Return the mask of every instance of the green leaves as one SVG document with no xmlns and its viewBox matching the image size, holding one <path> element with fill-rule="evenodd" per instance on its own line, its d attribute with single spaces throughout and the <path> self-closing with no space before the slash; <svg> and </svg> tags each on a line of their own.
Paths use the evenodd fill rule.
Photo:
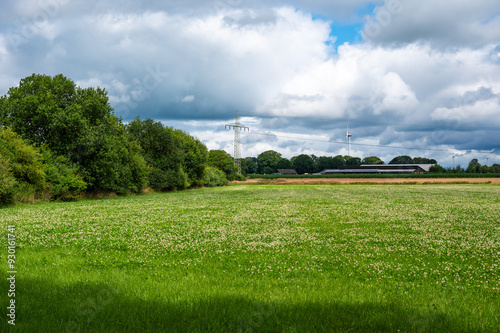
<svg viewBox="0 0 500 333">
<path fill-rule="evenodd" d="M 6 205 L 14 203 L 14 196 L 16 181 L 12 173 L 8 158 L 0 154 L 0 206 Z"/>
<path fill-rule="evenodd" d="M 305 154 L 301 154 L 301 155 L 293 157 L 291 160 L 292 166 L 299 174 L 309 173 L 313 173 L 314 171 L 314 162 L 311 156 Z"/>
<path fill-rule="evenodd" d="M 212 167 L 216 168 L 224 172 L 227 178 L 231 179 L 239 172 L 236 166 L 232 157 L 226 152 L 222 150 L 210 150 L 208 158 L 208 165 Z"/>
<path fill-rule="evenodd" d="M 8 159 L 11 172 L 15 179 L 21 182 L 25 182 L 34 186 L 37 190 L 41 190 L 45 181 L 45 174 L 42 167 L 41 156 L 35 148 L 30 146 L 9 128 L 0 129 L 0 154 L 6 159 Z"/>
<path fill-rule="evenodd" d="M 277 166 L 281 159 L 281 154 L 275 151 L 271 150 L 262 153 L 257 157 L 258 171 L 260 173 L 272 173 L 276 172 Z"/>
<path fill-rule="evenodd" d="M 142 120 L 138 117 L 126 126 L 128 133 L 137 141 L 141 148 L 146 161 L 151 170 L 149 177 L 150 186 L 154 189 L 160 191 L 175 190 L 179 190 L 191 187 L 196 187 L 203 186 L 205 170 L 208 152 L 206 146 L 197 139 L 180 130 L 175 130 L 151 119 Z"/>
<path fill-rule="evenodd" d="M 100 88 L 79 88 L 69 79 L 62 75 L 50 76 L 34 74 L 21 80 L 19 87 L 10 88 L 8 95 L 0 99 L 0 125 L 10 126 L 26 140 L 38 147 L 43 145 L 56 155 L 65 156 L 70 163 L 76 164 L 84 179 L 78 179 L 73 171 L 65 170 L 68 179 L 61 181 L 55 175 L 54 170 L 64 171 L 57 158 L 51 160 L 56 164 L 50 167 L 54 183 L 53 190 L 60 195 L 67 192 L 78 193 L 86 182 L 89 190 L 96 192 L 109 191 L 124 194 L 131 192 L 138 192 L 147 185 L 147 179 L 149 170 L 141 154 L 141 149 L 127 133 L 120 119 L 113 115 L 106 91 Z"/>
</svg>

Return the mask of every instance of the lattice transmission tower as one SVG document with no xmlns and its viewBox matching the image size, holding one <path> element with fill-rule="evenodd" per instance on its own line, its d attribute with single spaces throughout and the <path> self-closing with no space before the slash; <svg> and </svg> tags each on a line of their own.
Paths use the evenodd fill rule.
<svg viewBox="0 0 500 333">
<path fill-rule="evenodd" d="M 249 131 L 249 127 L 244 126 L 240 124 L 238 112 L 237 112 L 236 116 L 236 120 L 234 124 L 227 124 L 225 125 L 225 129 L 229 129 L 233 128 L 234 130 L 234 160 L 236 165 L 238 169 L 238 173 L 242 174 L 241 173 L 241 155 L 240 134 L 241 130 L 245 131 L 245 130 Z"/>
</svg>

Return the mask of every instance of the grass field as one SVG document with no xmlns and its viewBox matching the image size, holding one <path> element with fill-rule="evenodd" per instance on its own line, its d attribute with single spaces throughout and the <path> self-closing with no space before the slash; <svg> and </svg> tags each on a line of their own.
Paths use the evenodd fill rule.
<svg viewBox="0 0 500 333">
<path fill-rule="evenodd" d="M 13 207 L 0 210 L 3 234 L 7 236 L 7 225 L 16 224 L 16 327 L 9 326 L 3 313 L 1 331 L 26 332 L 378 332 L 500 332 L 500 187 L 496 185 L 448 185 L 246 186 L 242 185 L 171 193 L 65 203 L 46 203 Z M 2 265 L 0 288 L 3 312 L 7 311 L 7 247 L 0 254 Z"/>
</svg>

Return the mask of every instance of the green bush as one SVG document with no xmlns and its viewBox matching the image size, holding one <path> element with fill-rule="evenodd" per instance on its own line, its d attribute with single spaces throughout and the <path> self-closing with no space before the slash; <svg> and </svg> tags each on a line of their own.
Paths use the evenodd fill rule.
<svg viewBox="0 0 500 333">
<path fill-rule="evenodd" d="M 152 169 L 149 175 L 149 181 L 150 187 L 156 191 L 164 191 L 168 190 L 168 179 L 165 171 L 162 170 L 157 168 L 152 168 Z"/>
<path fill-rule="evenodd" d="M 174 170 L 169 170 L 166 172 L 167 174 L 168 189 L 171 190 L 183 190 L 189 187 L 189 181 L 188 174 L 181 168 L 182 169 Z"/>
<path fill-rule="evenodd" d="M 88 185 L 88 190 L 95 193 L 102 192 L 113 192 L 119 194 L 128 194 L 131 192 L 139 193 L 148 183 L 149 168 L 143 158 L 141 148 L 126 131 L 124 126 L 118 119 L 113 116 L 106 119 L 100 125 L 95 127 L 92 131 L 88 132 L 73 151 L 72 161 L 76 161 L 84 174 L 84 179 Z"/>
<path fill-rule="evenodd" d="M 0 157 L 0 206 L 9 205 L 14 203 L 14 196 L 16 181 L 10 169 L 9 160 L 1 154 Z"/>
<path fill-rule="evenodd" d="M 208 187 L 223 186 L 227 185 L 228 183 L 224 172 L 214 167 L 208 166 L 205 169 L 204 181 L 204 185 Z"/>
<path fill-rule="evenodd" d="M 20 202 L 32 202 L 41 194 L 45 186 L 46 176 L 43 167 L 41 154 L 33 147 L 26 142 L 17 134 L 9 128 L 2 128 L 0 131 L 0 154 L 2 157 L 3 178 L 7 178 L 7 185 L 2 185 L 2 199 L 5 203 Z M 14 184 L 12 180 L 9 175 L 13 176 Z"/>
<path fill-rule="evenodd" d="M 14 202 L 19 203 L 31 203 L 35 201 L 38 192 L 35 186 L 26 182 L 18 182 L 15 187 L 14 190 Z"/>
<path fill-rule="evenodd" d="M 243 175 L 239 174 L 232 174 L 227 177 L 228 179 L 228 181 L 246 181 L 246 179 Z"/>
<path fill-rule="evenodd" d="M 237 173 L 238 173 L 238 169 L 233 159 L 230 154 L 229 154 L 223 150 L 211 150 L 208 154 L 208 160 L 207 165 L 218 169 L 224 172 L 228 180 L 234 180 Z"/>
<path fill-rule="evenodd" d="M 443 167 L 438 164 L 436 164 L 431 167 L 430 166 L 429 172 L 432 173 L 443 173 L 447 171 L 443 168 Z"/>
<path fill-rule="evenodd" d="M 46 190 L 48 193 L 51 200 L 71 201 L 79 198 L 86 189 L 87 185 L 82 176 L 80 175 L 76 166 L 71 165 L 67 158 L 62 156 L 58 156 L 53 153 L 46 147 L 42 147 L 40 150 L 43 158 L 43 165 L 46 176 Z"/>
<path fill-rule="evenodd" d="M 35 191 L 42 191 L 45 181 L 45 174 L 43 170 L 40 153 L 26 142 L 17 134 L 9 128 L 4 128 L 0 130 L 0 154 L 8 159 L 10 168 L 15 179 L 19 182 L 25 182 L 32 185 Z"/>
<path fill-rule="evenodd" d="M 205 168 L 207 164 L 208 155 L 208 151 L 205 145 L 199 140 L 193 137 L 186 132 L 179 130 L 175 130 L 174 133 L 179 140 L 182 153 L 182 168 L 186 173 L 189 181 L 188 187 L 199 187 L 203 185 Z"/>
<path fill-rule="evenodd" d="M 160 122 L 149 119 L 143 120 L 136 118 L 126 126 L 128 132 L 140 145 L 145 159 L 148 165 L 152 168 L 152 172 L 149 176 L 150 185 L 153 189 L 162 191 L 169 190 L 180 190 L 189 187 L 198 187 L 203 185 L 203 177 L 208 153 L 205 145 L 199 140 L 180 130 L 175 130 L 170 127 L 166 127 Z"/>
<path fill-rule="evenodd" d="M 150 187 L 156 191 L 173 191 L 186 189 L 189 185 L 189 181 L 187 173 L 181 169 L 177 170 L 164 170 L 157 168 L 152 168 L 150 173 L 149 178 Z"/>
<path fill-rule="evenodd" d="M 236 180 L 241 181 L 246 181 L 246 177 L 241 174 L 237 174 L 236 177 L 235 181 Z"/>
</svg>

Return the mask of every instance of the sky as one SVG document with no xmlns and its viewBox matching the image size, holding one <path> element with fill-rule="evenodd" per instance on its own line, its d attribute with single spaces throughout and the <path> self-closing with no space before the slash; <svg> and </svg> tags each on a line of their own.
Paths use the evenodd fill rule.
<svg viewBox="0 0 500 333">
<path fill-rule="evenodd" d="M 242 157 L 255 156 L 267 150 L 274 150 L 289 158 L 301 154 L 321 156 L 347 155 L 346 132 L 352 133 L 351 156 L 378 156 L 387 163 L 396 156 L 405 155 L 435 158 L 443 167 L 459 163 L 463 168 L 475 157 L 482 164 L 500 163 L 500 6 L 497 0 L 379 0 L 375 1 L 357 0 L 344 1 L 328 0 L 182 0 L 117 1 L 113 0 L 9 0 L 0 2 L 0 95 L 4 95 L 23 78 L 33 73 L 51 75 L 62 73 L 80 86 L 105 88 L 116 114 L 126 122 L 138 116 L 158 120 L 166 125 L 185 130 L 205 143 L 209 149 L 223 149 L 232 154 L 234 133 L 224 125 L 234 123 L 237 110 L 242 124 L 250 128 L 241 134 Z"/>
</svg>

